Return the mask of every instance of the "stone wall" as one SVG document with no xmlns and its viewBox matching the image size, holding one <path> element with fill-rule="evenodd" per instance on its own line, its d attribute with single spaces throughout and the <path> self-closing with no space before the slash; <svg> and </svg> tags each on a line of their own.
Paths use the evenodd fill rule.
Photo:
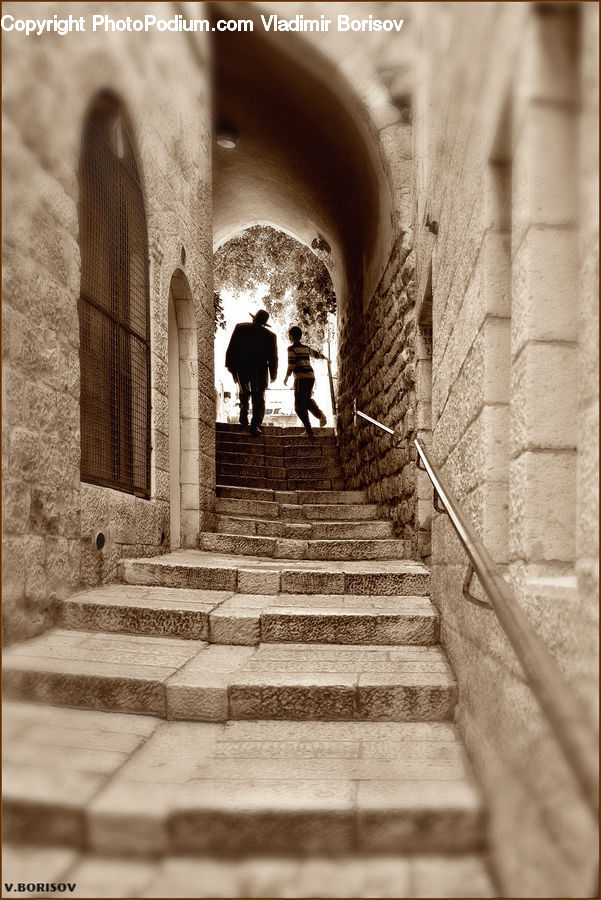
<svg viewBox="0 0 601 900">
<path fill-rule="evenodd" d="M 433 340 L 432 375 L 432 450 L 442 471 L 479 534 L 511 582 L 517 597 L 595 724 L 597 612 L 594 598 L 596 545 L 592 454 L 596 453 L 594 312 L 596 232 L 588 202 L 579 215 L 578 196 L 595 196 L 594 102 L 595 14 L 577 5 L 482 4 L 477 18 L 461 6 L 427 5 L 422 26 L 429 83 L 416 100 L 416 168 L 418 207 L 415 236 L 418 306 L 431 292 Z M 459 684 L 458 722 L 487 802 L 493 865 L 502 891 L 511 896 L 583 896 L 592 889 L 596 862 L 596 833 L 572 775 L 494 613 L 470 604 L 461 595 L 468 560 L 446 516 L 435 514 L 432 531 L 432 592 L 442 617 L 442 640 Z M 435 238 L 423 226 L 427 219 L 439 223 Z M 588 331 L 578 333 L 579 314 Z M 579 540 L 574 523 L 582 521 Z"/>
<path fill-rule="evenodd" d="M 414 255 L 411 249 L 412 233 L 410 229 L 399 238 L 381 282 L 363 314 L 358 303 L 351 302 L 339 317 L 339 407 L 340 452 L 348 488 L 366 488 L 369 500 L 378 504 L 395 523 L 397 534 L 411 543 L 411 556 L 428 554 L 429 540 L 418 543 L 416 525 L 418 510 L 418 483 L 423 477 L 415 468 L 416 451 L 411 442 L 417 431 L 416 364 L 416 325 L 414 295 Z M 353 405 L 355 401 L 358 409 L 396 431 L 394 438 L 359 418 L 353 423 Z"/>
<path fill-rule="evenodd" d="M 415 468 L 416 452 L 412 442 L 422 426 L 423 406 L 418 403 L 420 373 L 415 295 L 412 214 L 413 156 L 412 127 L 382 85 L 377 108 L 366 106 L 390 187 L 393 223 L 393 243 L 380 281 L 372 295 L 364 295 L 359 282 L 339 305 L 338 322 L 338 425 L 341 461 L 348 487 L 366 489 L 369 500 L 379 504 L 383 513 L 393 520 L 398 536 L 410 542 L 412 557 L 429 555 L 430 539 L 429 488 Z M 395 431 L 394 438 L 353 415 L 354 404 L 360 410 Z"/>
<path fill-rule="evenodd" d="M 401 33 L 375 32 L 303 33 L 302 42 L 315 48 L 328 64 L 334 64 L 344 99 L 366 126 L 386 178 L 385 195 L 381 197 L 381 217 L 391 226 L 381 230 L 389 238 L 380 239 L 368 260 L 355 259 L 338 300 L 338 373 L 337 424 L 342 467 L 348 487 L 365 488 L 371 501 L 380 504 L 383 513 L 395 521 L 397 534 L 410 542 L 412 555 L 429 555 L 431 492 L 425 480 L 415 474 L 412 438 L 429 430 L 429 393 L 423 401 L 423 371 L 429 364 L 418 335 L 413 272 L 415 260 L 412 248 L 413 202 L 413 142 L 411 108 L 418 15 L 415 3 L 374 3 L 372 14 L 405 19 Z M 394 440 L 361 420 L 353 421 L 353 402 L 358 408 L 397 431 Z M 315 14 L 312 4 L 295 1 L 271 5 L 285 16 Z M 366 10 L 362 2 L 349 2 L 347 12 L 360 18 Z M 331 272 L 335 285 L 344 282 L 338 269 Z M 369 284 L 373 272 L 380 274 L 374 291 Z"/>
<path fill-rule="evenodd" d="M 579 163 L 580 167 L 579 202 L 579 281 L 580 297 L 578 327 L 577 440 L 576 488 L 577 492 L 575 555 L 578 599 L 586 614 L 584 626 L 590 628 L 592 640 L 586 658 L 598 659 L 599 538 L 599 359 L 599 234 L 598 123 L 599 119 L 598 96 L 599 91 L 598 66 L 599 14 L 598 5 L 590 4 L 582 7 L 580 93 L 583 99 L 579 133 Z M 598 706 L 595 699 L 597 682 L 592 673 L 587 676 L 588 687 L 582 697 L 588 702 L 592 715 L 598 715 Z"/>
<path fill-rule="evenodd" d="M 3 36 L 4 134 L 4 253 L 3 340 L 4 406 L 3 434 L 4 528 L 3 606 L 6 641 L 36 633 L 52 620 L 53 601 L 83 584 L 114 580 L 119 556 L 159 553 L 169 548 L 167 409 L 167 309 L 171 275 L 182 267 L 190 285 L 197 321 L 200 403 L 199 450 L 201 507 L 210 515 L 214 494 L 214 448 L 213 323 L 211 277 L 210 133 L 206 49 L 201 37 L 163 33 L 105 35 L 90 32 L 38 39 L 13 32 Z M 79 337 L 77 306 L 80 264 L 78 240 L 78 164 L 83 120 L 91 101 L 101 89 L 110 89 L 120 98 L 130 124 L 143 184 L 149 238 L 152 377 L 152 481 L 150 501 L 80 482 Z M 56 13 L 55 4 L 5 4 L 4 12 L 20 17 L 42 18 Z M 92 547 L 91 537 L 99 527 L 109 534 L 108 550 L 101 554 Z M 177 12 L 173 4 L 160 3 L 152 11 L 168 19 Z M 62 4 L 61 15 L 81 15 L 81 4 Z M 137 4 L 119 4 L 119 17 L 140 12 Z M 86 10 L 115 13 L 115 4 L 95 4 Z"/>
</svg>

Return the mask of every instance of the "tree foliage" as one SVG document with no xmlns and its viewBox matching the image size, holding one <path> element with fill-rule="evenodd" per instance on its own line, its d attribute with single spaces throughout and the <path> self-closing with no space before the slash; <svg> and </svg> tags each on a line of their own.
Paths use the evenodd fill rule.
<svg viewBox="0 0 601 900">
<path fill-rule="evenodd" d="M 214 305 L 214 312 L 215 334 L 220 327 L 224 331 L 226 328 L 226 320 L 222 300 L 218 292 L 214 291 L 213 293 Z"/>
<path fill-rule="evenodd" d="M 268 226 L 253 226 L 225 244 L 214 255 L 214 281 L 216 293 L 216 328 L 219 311 L 223 316 L 223 307 L 217 301 L 222 290 L 230 290 L 236 297 L 245 292 L 263 292 L 261 303 L 274 319 L 287 329 L 293 325 L 299 325 L 303 331 L 303 339 L 317 347 L 323 346 L 328 316 L 336 312 L 336 299 L 329 273 L 321 259 L 307 247 L 284 233 Z M 330 247 L 322 240 L 313 242 L 324 257 Z"/>
</svg>

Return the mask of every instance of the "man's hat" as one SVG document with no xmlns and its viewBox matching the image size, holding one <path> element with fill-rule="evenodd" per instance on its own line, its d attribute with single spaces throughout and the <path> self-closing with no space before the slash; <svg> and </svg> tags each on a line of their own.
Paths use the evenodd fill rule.
<svg viewBox="0 0 601 900">
<path fill-rule="evenodd" d="M 269 314 L 265 309 L 261 309 L 251 316 L 253 323 L 265 326 L 269 318 Z"/>
</svg>

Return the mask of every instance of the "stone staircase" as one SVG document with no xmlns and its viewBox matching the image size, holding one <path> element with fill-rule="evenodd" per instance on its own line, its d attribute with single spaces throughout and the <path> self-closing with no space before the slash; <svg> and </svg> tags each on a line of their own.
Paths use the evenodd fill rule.
<svg viewBox="0 0 601 900">
<path fill-rule="evenodd" d="M 253 437 L 239 426 L 217 424 L 217 477 L 220 484 L 216 508 L 218 516 L 217 533 L 200 534 L 200 549 L 214 552 L 289 559 L 338 560 L 400 559 L 410 555 L 409 543 L 394 538 L 392 522 L 377 519 L 377 506 L 363 503 L 362 492 L 346 492 L 338 460 L 336 440 L 332 429 L 322 428 L 310 441 L 301 428 L 266 428 L 263 435 Z"/>
<path fill-rule="evenodd" d="M 253 436 L 239 425 L 217 423 L 216 439 L 217 459 L 217 480 L 220 485 L 240 486 L 250 488 L 267 488 L 280 491 L 299 490 L 329 491 L 343 489 L 344 483 L 339 466 L 336 439 L 332 428 L 323 428 L 316 432 L 312 440 L 307 437 L 302 428 L 265 427 L 263 435 Z"/>
<path fill-rule="evenodd" d="M 122 582 L 76 594 L 63 602 L 59 627 L 4 653 L 4 829 L 8 846 L 3 881 L 36 881 L 27 872 L 58 872 L 79 885 L 73 896 L 300 897 L 469 897 L 494 896 L 483 862 L 483 809 L 453 723 L 457 686 L 440 647 L 438 616 L 428 597 L 429 573 L 420 563 L 403 558 L 406 549 L 360 492 L 342 490 L 333 434 L 325 432 L 311 442 L 289 429 L 269 429 L 255 439 L 239 426 L 218 427 L 218 532 L 200 535 L 200 550 L 122 561 Z"/>
</svg>

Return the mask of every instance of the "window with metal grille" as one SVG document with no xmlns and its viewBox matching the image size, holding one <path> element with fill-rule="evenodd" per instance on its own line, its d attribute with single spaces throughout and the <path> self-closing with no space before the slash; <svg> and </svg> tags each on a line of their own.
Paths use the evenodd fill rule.
<svg viewBox="0 0 601 900">
<path fill-rule="evenodd" d="M 81 283 L 79 305 L 81 384 L 81 476 L 82 480 L 149 498 L 150 468 L 150 385 L 148 243 L 142 191 L 135 154 L 116 101 L 102 97 L 93 107 L 84 126 L 79 172 L 80 200 Z"/>
</svg>

